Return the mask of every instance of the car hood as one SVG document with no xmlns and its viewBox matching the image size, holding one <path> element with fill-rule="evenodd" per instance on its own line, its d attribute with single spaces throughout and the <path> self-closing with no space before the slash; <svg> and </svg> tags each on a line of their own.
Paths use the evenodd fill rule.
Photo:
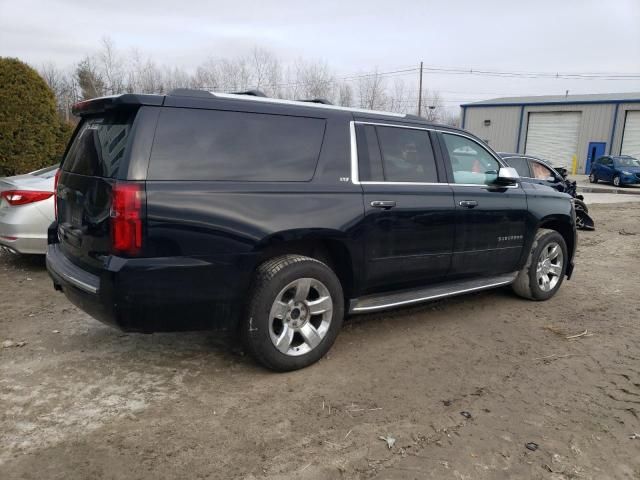
<svg viewBox="0 0 640 480">
<path fill-rule="evenodd" d="M 617 170 L 621 171 L 625 171 L 633 173 L 640 173 L 640 167 L 616 167 Z"/>
</svg>

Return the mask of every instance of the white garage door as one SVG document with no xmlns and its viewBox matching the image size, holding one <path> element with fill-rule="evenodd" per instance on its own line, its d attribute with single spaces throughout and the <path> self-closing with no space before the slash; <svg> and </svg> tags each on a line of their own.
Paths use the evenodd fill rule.
<svg viewBox="0 0 640 480">
<path fill-rule="evenodd" d="M 634 157 L 640 159 L 640 111 L 628 111 L 626 115 L 621 152 L 622 155 L 629 155 Z"/>
<path fill-rule="evenodd" d="M 524 153 L 548 160 L 555 166 L 562 166 L 571 167 L 573 155 L 577 155 L 578 134 L 581 116 L 580 112 L 543 112 L 538 113 L 529 113 L 527 134 Z"/>
</svg>

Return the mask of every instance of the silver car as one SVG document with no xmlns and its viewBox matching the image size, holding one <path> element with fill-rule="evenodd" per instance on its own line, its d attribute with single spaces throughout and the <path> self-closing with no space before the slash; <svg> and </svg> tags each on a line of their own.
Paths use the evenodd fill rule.
<svg viewBox="0 0 640 480">
<path fill-rule="evenodd" d="M 54 190 L 55 176 L 58 170 L 58 166 L 52 166 L 23 175 L 0 178 L 0 248 L 15 254 L 45 254 L 47 246 L 47 229 L 54 219 Z"/>
</svg>

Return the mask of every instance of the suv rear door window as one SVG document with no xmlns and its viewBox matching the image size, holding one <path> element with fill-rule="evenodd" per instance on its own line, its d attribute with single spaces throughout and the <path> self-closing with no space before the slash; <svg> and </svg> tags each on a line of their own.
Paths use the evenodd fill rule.
<svg viewBox="0 0 640 480">
<path fill-rule="evenodd" d="M 429 133 L 427 131 L 408 128 L 386 127 L 376 126 L 382 156 L 384 179 L 389 182 L 406 182 L 437 183 L 438 181 L 436 165 Z"/>
<path fill-rule="evenodd" d="M 211 180 L 234 181 L 309 181 L 313 176 L 321 149 L 326 123 L 324 119 L 229 111 L 165 108 L 161 114 L 155 136 L 148 176 L 149 180 Z"/>
<path fill-rule="evenodd" d="M 62 165 L 63 170 L 72 173 L 83 175 L 110 178 L 115 178 L 126 151 L 129 135 L 135 114 L 131 112 L 118 112 L 85 119 L 75 137 Z"/>
</svg>

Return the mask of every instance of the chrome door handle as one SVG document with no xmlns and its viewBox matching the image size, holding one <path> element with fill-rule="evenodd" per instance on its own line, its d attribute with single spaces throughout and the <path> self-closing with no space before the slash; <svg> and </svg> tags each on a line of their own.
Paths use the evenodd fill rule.
<svg viewBox="0 0 640 480">
<path fill-rule="evenodd" d="M 473 208 L 477 206 L 478 204 L 478 202 L 474 200 L 462 200 L 464 201 L 460 201 L 459 204 L 461 207 L 468 208 Z"/>
<path fill-rule="evenodd" d="M 390 209 L 396 206 L 396 202 L 394 201 L 373 201 L 371 202 L 370 203 L 371 207 L 378 208 L 386 209 Z"/>
</svg>

